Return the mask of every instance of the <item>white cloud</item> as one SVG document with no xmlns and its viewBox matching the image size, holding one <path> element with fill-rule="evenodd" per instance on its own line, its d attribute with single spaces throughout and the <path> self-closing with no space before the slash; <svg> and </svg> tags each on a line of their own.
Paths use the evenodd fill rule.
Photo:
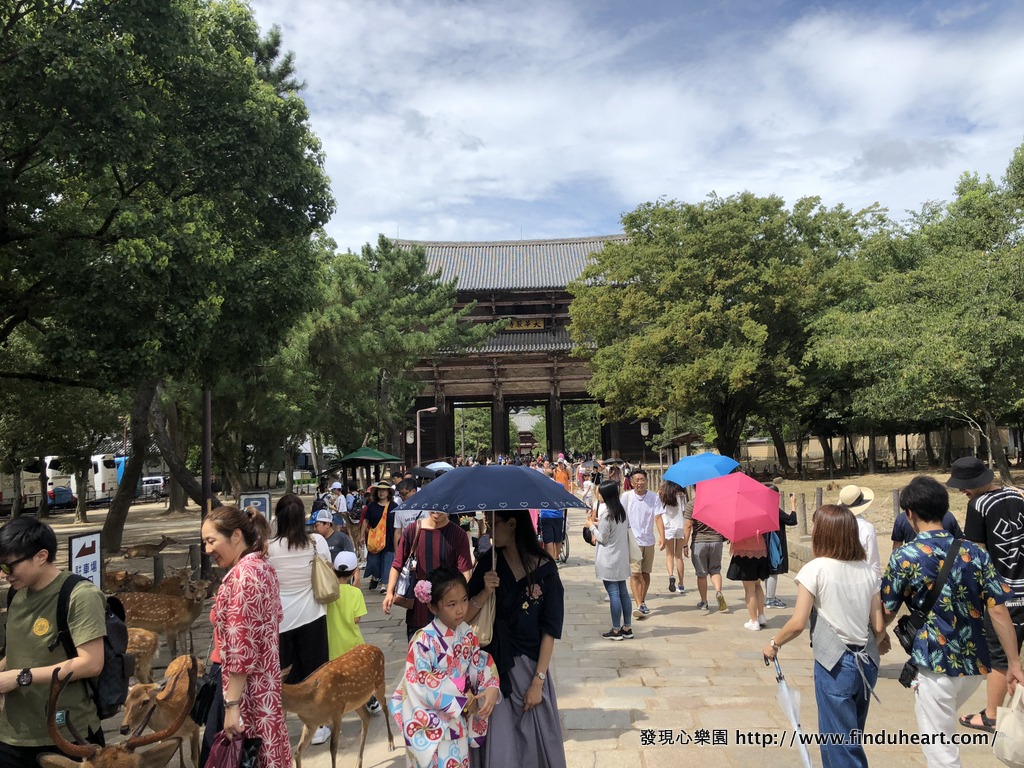
<svg viewBox="0 0 1024 768">
<path fill-rule="evenodd" d="M 726 195 L 745 189 L 792 199 L 811 194 L 855 208 L 877 200 L 897 213 L 931 199 L 948 197 L 961 170 L 1001 174 L 1014 147 L 1021 143 L 1024 108 L 1017 94 L 1024 75 L 1024 60 L 1017 53 L 1023 20 L 974 8 L 970 14 L 926 7 L 928 24 L 874 15 L 801 10 L 769 18 L 753 3 L 745 28 L 712 28 L 701 20 L 705 38 L 692 38 L 684 4 L 665 5 L 675 24 L 652 18 L 624 25 L 582 13 L 590 4 L 478 3 L 401 0 L 366 2 L 255 0 L 261 25 L 282 24 L 285 47 L 295 50 L 315 129 L 323 141 L 339 209 L 329 231 L 344 246 L 356 247 L 378 235 L 439 239 L 492 239 L 612 233 L 621 212 L 661 196 L 697 201 L 713 190 Z"/>
</svg>

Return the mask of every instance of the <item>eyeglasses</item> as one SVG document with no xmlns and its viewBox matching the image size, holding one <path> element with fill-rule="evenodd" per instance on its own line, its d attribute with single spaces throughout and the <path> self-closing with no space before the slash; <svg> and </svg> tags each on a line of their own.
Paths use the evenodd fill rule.
<svg viewBox="0 0 1024 768">
<path fill-rule="evenodd" d="M 22 562 L 32 559 L 35 555 L 30 555 L 19 558 L 8 563 L 0 563 L 0 571 L 6 575 L 11 575 L 15 567 Z"/>
</svg>

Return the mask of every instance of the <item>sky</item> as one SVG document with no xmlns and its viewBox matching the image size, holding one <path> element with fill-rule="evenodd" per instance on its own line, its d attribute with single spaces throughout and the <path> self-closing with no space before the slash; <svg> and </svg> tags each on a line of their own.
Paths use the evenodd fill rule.
<svg viewBox="0 0 1024 768">
<path fill-rule="evenodd" d="M 621 215 L 657 199 L 699 202 L 712 192 L 726 196 L 744 191 L 782 196 L 788 204 L 808 195 L 856 210 L 877 201 L 898 220 L 927 201 L 948 200 L 964 171 L 1001 178 L 1015 148 L 1024 143 L 1024 54 L 1024 3 L 1011 2 L 715 0 L 346 0 L 250 0 L 260 27 L 281 26 L 285 48 L 294 52 L 313 129 L 322 143 L 337 209 L 327 229 L 343 251 L 376 241 L 378 234 L 416 240 L 507 240 L 588 237 L 621 233 Z"/>
</svg>

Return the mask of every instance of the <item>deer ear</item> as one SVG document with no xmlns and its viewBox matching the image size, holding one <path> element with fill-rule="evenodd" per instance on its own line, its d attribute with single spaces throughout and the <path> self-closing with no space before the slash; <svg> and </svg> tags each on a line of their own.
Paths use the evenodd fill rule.
<svg viewBox="0 0 1024 768">
<path fill-rule="evenodd" d="M 175 751 L 179 748 L 181 741 L 180 737 L 173 737 L 160 742 L 156 745 L 144 751 L 137 753 L 140 768 L 164 768 L 172 757 Z"/>
</svg>

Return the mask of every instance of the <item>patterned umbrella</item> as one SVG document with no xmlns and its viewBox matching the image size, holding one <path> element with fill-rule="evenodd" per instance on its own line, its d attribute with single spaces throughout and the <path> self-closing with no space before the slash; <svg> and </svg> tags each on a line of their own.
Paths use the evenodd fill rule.
<svg viewBox="0 0 1024 768">
<path fill-rule="evenodd" d="M 587 504 L 566 490 L 558 483 L 539 472 L 522 466 L 508 465 L 480 465 L 456 468 L 443 474 L 404 503 L 394 509 L 438 510 L 457 515 L 487 510 L 510 510 L 588 508 Z"/>
</svg>

